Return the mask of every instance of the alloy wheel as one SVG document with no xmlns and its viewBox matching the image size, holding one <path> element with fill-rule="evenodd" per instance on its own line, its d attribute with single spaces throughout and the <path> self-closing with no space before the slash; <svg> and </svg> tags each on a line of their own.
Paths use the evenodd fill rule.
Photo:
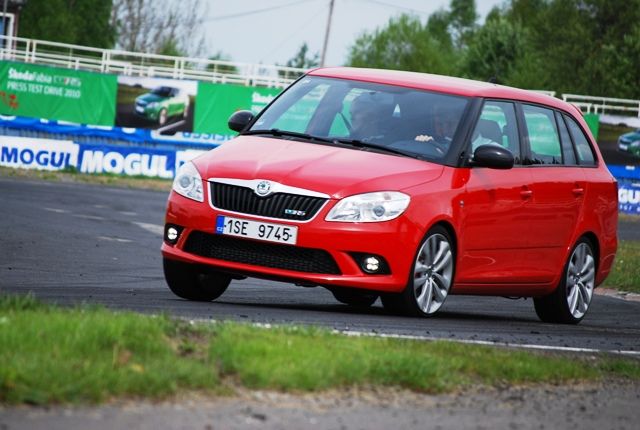
<svg viewBox="0 0 640 430">
<path fill-rule="evenodd" d="M 421 312 L 425 314 L 433 314 L 442 306 L 449 292 L 452 283 L 453 269 L 454 262 L 452 249 L 447 237 L 439 233 L 434 233 L 429 236 L 423 244 L 418 253 L 414 267 L 413 282 L 413 286 L 416 303 Z"/>
<path fill-rule="evenodd" d="M 573 317 L 579 319 L 583 317 L 588 310 L 592 296 L 595 284 L 595 260 L 591 248 L 584 242 L 578 245 L 574 250 L 569 261 L 566 276 L 566 280 L 567 302 L 569 311 Z"/>
</svg>

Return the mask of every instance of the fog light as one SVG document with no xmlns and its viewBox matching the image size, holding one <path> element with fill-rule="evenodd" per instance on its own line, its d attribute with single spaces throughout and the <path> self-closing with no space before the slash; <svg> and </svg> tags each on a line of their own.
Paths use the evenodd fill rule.
<svg viewBox="0 0 640 430">
<path fill-rule="evenodd" d="M 365 265 L 365 269 L 370 272 L 376 272 L 379 270 L 380 266 L 380 261 L 375 257 L 369 257 L 365 259 L 364 263 Z"/>
<path fill-rule="evenodd" d="M 183 228 L 179 226 L 171 224 L 166 224 L 164 231 L 164 239 L 168 244 L 175 245 L 178 241 Z"/>
<path fill-rule="evenodd" d="M 167 229 L 167 239 L 170 241 L 175 241 L 178 237 L 179 234 L 178 233 L 177 229 L 173 227 L 171 227 Z"/>
<path fill-rule="evenodd" d="M 379 255 L 375 254 L 356 252 L 349 252 L 350 255 L 363 272 L 370 275 L 386 275 L 391 274 L 390 267 L 385 258 Z"/>
</svg>

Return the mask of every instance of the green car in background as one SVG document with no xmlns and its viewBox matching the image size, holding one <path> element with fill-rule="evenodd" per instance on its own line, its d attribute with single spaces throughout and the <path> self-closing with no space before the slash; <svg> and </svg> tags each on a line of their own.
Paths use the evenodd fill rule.
<svg viewBox="0 0 640 430">
<path fill-rule="evenodd" d="M 640 129 L 621 135 L 618 139 L 618 147 L 620 151 L 624 151 L 636 156 L 640 157 Z"/>
<path fill-rule="evenodd" d="M 138 96 L 135 100 L 135 112 L 137 115 L 156 122 L 160 125 L 164 125 L 169 117 L 180 115 L 187 118 L 190 100 L 188 94 L 177 88 L 162 86 L 153 89 L 151 92 Z"/>
</svg>

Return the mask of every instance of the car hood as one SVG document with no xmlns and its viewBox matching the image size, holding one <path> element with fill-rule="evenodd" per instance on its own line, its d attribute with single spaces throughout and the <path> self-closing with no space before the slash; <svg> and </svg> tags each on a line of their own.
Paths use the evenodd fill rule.
<svg viewBox="0 0 640 430">
<path fill-rule="evenodd" d="M 638 132 L 629 132 L 631 133 L 627 133 L 620 136 L 620 138 L 625 140 L 629 142 L 632 142 L 640 140 L 640 133 Z"/>
<path fill-rule="evenodd" d="M 205 180 L 212 178 L 257 179 L 271 180 L 283 184 L 328 194 L 334 198 L 339 198 L 364 192 L 401 190 L 437 179 L 443 173 L 443 166 L 436 164 L 410 158 L 379 153 L 290 140 L 252 136 L 240 136 L 196 159 L 194 163 Z"/>
<path fill-rule="evenodd" d="M 162 101 L 168 99 L 165 97 L 163 97 L 156 94 L 150 93 L 146 93 L 136 98 L 136 101 L 144 101 L 148 103 L 157 102 Z"/>
</svg>

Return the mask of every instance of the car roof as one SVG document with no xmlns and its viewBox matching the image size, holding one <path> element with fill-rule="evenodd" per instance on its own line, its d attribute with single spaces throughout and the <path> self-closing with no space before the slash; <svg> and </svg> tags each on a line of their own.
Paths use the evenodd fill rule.
<svg viewBox="0 0 640 430">
<path fill-rule="evenodd" d="M 432 74 L 402 71 L 376 69 L 341 67 L 331 67 L 311 70 L 308 74 L 313 76 L 337 78 L 400 86 L 463 96 L 505 99 L 542 104 L 566 111 L 581 117 L 581 113 L 577 107 L 554 97 L 531 91 L 490 83 L 461 78 Z"/>
</svg>

